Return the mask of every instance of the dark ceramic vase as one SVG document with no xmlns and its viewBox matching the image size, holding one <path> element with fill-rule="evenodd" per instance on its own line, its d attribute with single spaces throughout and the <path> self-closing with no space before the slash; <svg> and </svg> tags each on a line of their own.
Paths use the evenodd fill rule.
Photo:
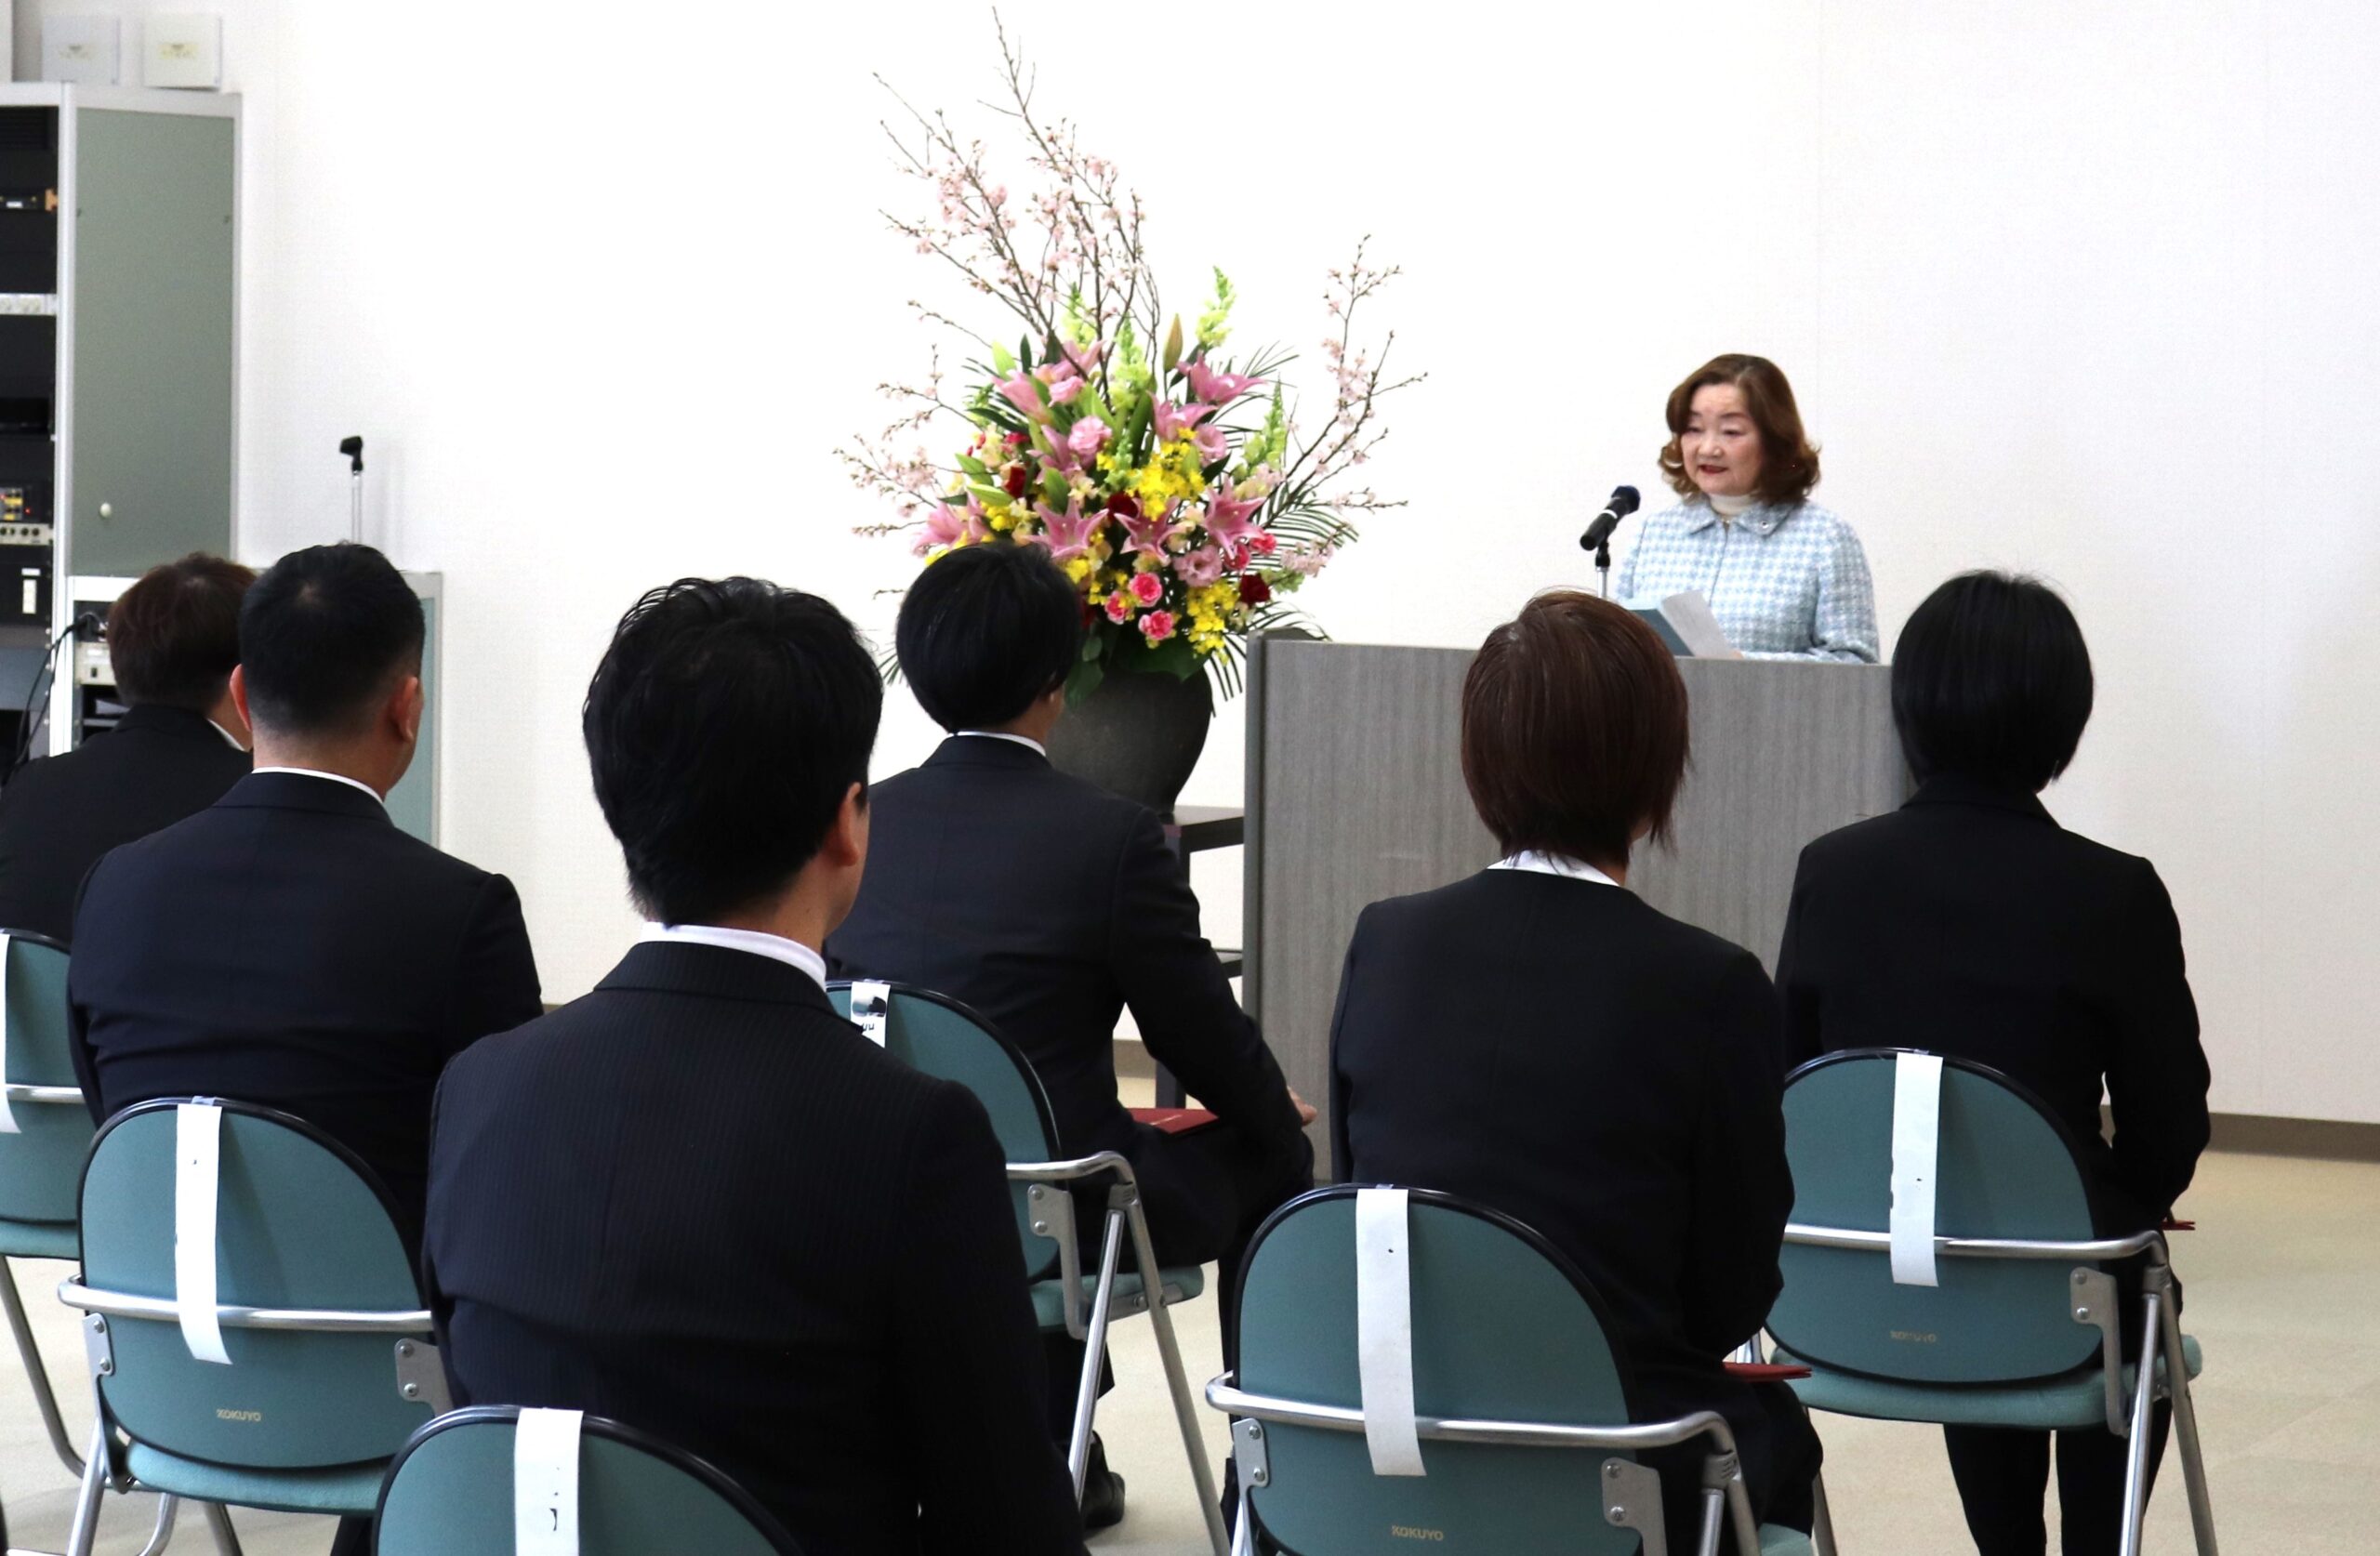
<svg viewBox="0 0 2380 1556">
<path fill-rule="evenodd" d="M 1161 670 L 1110 673 L 1088 696 L 1069 705 L 1053 728 L 1048 745 L 1053 767 L 1144 805 L 1169 820 L 1207 740 L 1214 711 L 1210 683 L 1203 671 L 1183 679 Z"/>
</svg>

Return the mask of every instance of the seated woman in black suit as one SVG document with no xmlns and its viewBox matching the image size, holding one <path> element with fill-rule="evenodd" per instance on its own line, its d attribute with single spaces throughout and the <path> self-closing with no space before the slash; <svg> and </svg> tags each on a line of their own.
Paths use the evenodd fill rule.
<svg viewBox="0 0 2380 1556">
<path fill-rule="evenodd" d="M 2207 1073 L 2175 910 L 2151 864 L 2060 829 L 2036 797 L 2072 759 L 2093 705 L 2093 670 L 2078 623 L 2058 595 L 2033 580 L 1977 572 L 1947 582 L 1912 614 L 1898 641 L 1891 679 L 1895 721 L 1920 789 L 1903 809 L 1818 838 L 1801 859 L 1778 971 L 1788 1016 L 1788 1063 L 1844 1048 L 1918 1047 L 1989 1065 L 2042 1098 L 2082 1151 L 2102 1235 L 2125 1235 L 2157 1225 L 2187 1185 L 2208 1139 Z M 1945 1434 L 1971 1533 L 1986 1556 L 2045 1550 L 2043 1502 L 2051 1455 L 2049 1433 L 1950 1427 Z M 2063 1550 L 2072 1556 L 2119 1548 L 2124 1444 L 2103 1429 L 2056 1434 Z M 2101 1135 L 2102 1088 L 2117 1126 L 2111 1141 Z"/>
<path fill-rule="evenodd" d="M 1475 876 L 1434 891 L 1372 903 L 1359 918 L 1345 963 L 1332 1034 L 1331 1137 L 1341 1180 L 1435 1189 L 1470 1197 L 1527 1222 L 1578 1265 L 1602 1297 L 1646 1419 L 1715 1408 L 1735 1431 L 1756 1513 L 1807 1530 L 1819 1446 L 1805 1415 L 1782 1385 L 1755 1389 L 1726 1375 L 1723 1356 L 1758 1331 L 1779 1287 L 1778 1249 L 1792 1194 L 1783 1147 L 1776 994 L 1752 953 L 1659 914 L 1624 888 L 1633 842 L 1664 833 L 1687 759 L 1687 697 L 1671 655 L 1646 624 L 1620 607 L 1580 593 L 1548 593 L 1488 636 L 1464 682 L 1461 765 L 1478 813 L 1508 857 Z M 1699 1452 L 1659 1456 L 1675 1541 L 1688 1535 Z"/>
</svg>

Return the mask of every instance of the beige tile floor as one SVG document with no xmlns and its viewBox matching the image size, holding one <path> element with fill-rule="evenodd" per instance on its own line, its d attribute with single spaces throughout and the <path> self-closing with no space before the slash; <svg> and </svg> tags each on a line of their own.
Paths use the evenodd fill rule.
<svg viewBox="0 0 2380 1556">
<path fill-rule="evenodd" d="M 2380 1550 L 2380 1167 L 2243 1155 L 2210 1156 L 2183 1208 L 2203 1230 L 2177 1239 L 2176 1260 L 2188 1288 L 2190 1330 L 2207 1346 L 2208 1370 L 2198 1390 L 2223 1549 L 2236 1556 L 2361 1556 Z M 1931 1556 L 1968 1549 L 1937 1435 L 1924 1429 L 1822 1418 L 1842 1549 L 1853 1556 Z M 1128 1521 L 1091 1542 L 1102 1556 L 1188 1556 L 1204 1549 L 1197 1512 L 1146 1322 L 1133 1321 L 1118 1329 L 1115 1360 L 1120 1384 L 1101 1416 L 1112 1462 L 1130 1482 Z M 61 1549 L 73 1491 L 43 1436 L 21 1378 L 0 1340 L 0 1491 L 18 1548 Z M 19 1281 L 68 1401 L 69 1420 L 88 1424 L 73 1325 L 50 1298 L 65 1266 L 34 1262 L 19 1266 Z M 327 1549 L 330 1525 L 320 1520 L 243 1512 L 235 1516 L 245 1548 L 258 1556 L 316 1556 Z M 2177 1467 L 2170 1457 L 2149 1523 L 2149 1550 L 2182 1553 L 2191 1549 Z M 1201 1382 L 1220 1365 L 1211 1299 L 1183 1308 L 1179 1320 L 1191 1372 Z M 151 1513 L 144 1500 L 112 1502 L 99 1549 L 124 1554 L 139 1549 Z M 186 1518 L 177 1549 L 202 1553 L 211 1545 L 196 1517 Z M 1209 1451 L 1219 1459 L 1224 1441 L 1221 1418 L 1201 1412 Z"/>
</svg>

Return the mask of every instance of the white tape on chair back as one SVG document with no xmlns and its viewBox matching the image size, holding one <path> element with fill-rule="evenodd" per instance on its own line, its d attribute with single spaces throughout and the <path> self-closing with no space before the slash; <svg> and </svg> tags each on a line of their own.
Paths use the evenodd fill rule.
<svg viewBox="0 0 2380 1556">
<path fill-rule="evenodd" d="M 850 985 L 851 1018 L 876 1047 L 886 1047 L 891 993 L 890 984 L 881 982 L 861 981 Z"/>
<path fill-rule="evenodd" d="M 579 1556 L 579 1451 L 583 1415 L 582 1411 L 522 1408 L 516 1424 L 513 1474 L 514 1506 L 514 1556 Z"/>
<path fill-rule="evenodd" d="M 1359 1189 L 1356 1198 L 1357 1318 L 1361 1398 L 1366 1440 L 1375 1475 L 1418 1477 L 1426 1474 L 1419 1446 L 1413 1381 L 1408 1192 L 1400 1189 Z"/>
<path fill-rule="evenodd" d="M 196 1361 L 231 1365 L 219 1325 L 217 1244 L 219 1177 L 221 1107 L 205 1101 L 178 1104 L 174 1264 L 178 1325 L 189 1352 Z"/>
<path fill-rule="evenodd" d="M 7 1046 L 7 978 L 10 936 L 0 932 L 0 1134 L 19 1134 L 20 1130 L 6 1091 Z"/>
<path fill-rule="evenodd" d="M 1889 1216 L 1890 1268 L 1895 1284 L 1928 1286 L 1938 1286 L 1935 1241 L 1942 1059 L 1936 1055 L 1903 1052 L 1896 1057 Z"/>
</svg>

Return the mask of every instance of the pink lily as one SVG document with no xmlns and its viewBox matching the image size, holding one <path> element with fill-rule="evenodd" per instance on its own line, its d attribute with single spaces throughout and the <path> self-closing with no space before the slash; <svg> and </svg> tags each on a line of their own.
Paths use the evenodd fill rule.
<svg viewBox="0 0 2380 1556">
<path fill-rule="evenodd" d="M 1066 343 L 1062 349 L 1065 359 L 1078 373 L 1087 377 L 1098 367 L 1110 343 L 1105 339 L 1087 344 Z"/>
<path fill-rule="evenodd" d="M 1194 435 L 1194 440 L 1204 463 L 1211 464 L 1224 458 L 1229 451 L 1227 436 L 1223 429 L 1211 426 L 1198 428 Z"/>
<path fill-rule="evenodd" d="M 1169 402 L 1160 402 L 1154 411 L 1154 426 L 1159 442 L 1170 442 L 1188 433 L 1203 419 L 1213 413 L 1215 406 L 1197 403 L 1178 406 Z"/>
<path fill-rule="evenodd" d="M 1118 513 L 1117 518 L 1129 539 L 1127 549 L 1129 554 L 1156 556 L 1161 560 L 1170 555 L 1167 543 L 1181 533 L 1182 526 L 1174 521 L 1170 508 L 1154 517 L 1146 518 L 1126 516 Z"/>
<path fill-rule="evenodd" d="M 1070 499 L 1066 511 L 1061 515 L 1044 503 L 1036 503 L 1035 508 L 1043 524 L 1043 534 L 1029 537 L 1031 543 L 1041 544 L 1049 549 L 1053 560 L 1063 561 L 1087 554 L 1104 517 L 1102 513 L 1083 514 L 1079 498 Z"/>
<path fill-rule="evenodd" d="M 1021 371 L 998 383 L 998 389 L 1022 414 L 1033 420 L 1046 420 L 1049 415 L 1048 407 L 1030 376 Z"/>
<path fill-rule="evenodd" d="M 1206 499 L 1205 527 L 1210 539 L 1228 549 L 1245 550 L 1254 535 L 1263 533 L 1253 523 L 1253 518 L 1263 506 L 1263 498 L 1243 501 L 1234 496 L 1228 486 L 1218 486 Z"/>
<path fill-rule="evenodd" d="M 1266 382 L 1257 377 L 1213 371 L 1200 359 L 1186 363 L 1183 370 L 1193 392 L 1198 400 L 1219 405 L 1225 404 Z"/>
<path fill-rule="evenodd" d="M 964 509 L 945 504 L 936 508 L 927 517 L 923 533 L 914 546 L 914 553 L 921 557 L 936 549 L 978 544 L 990 538 L 990 532 L 983 521 L 983 513 L 979 504 L 972 498 Z"/>
</svg>

